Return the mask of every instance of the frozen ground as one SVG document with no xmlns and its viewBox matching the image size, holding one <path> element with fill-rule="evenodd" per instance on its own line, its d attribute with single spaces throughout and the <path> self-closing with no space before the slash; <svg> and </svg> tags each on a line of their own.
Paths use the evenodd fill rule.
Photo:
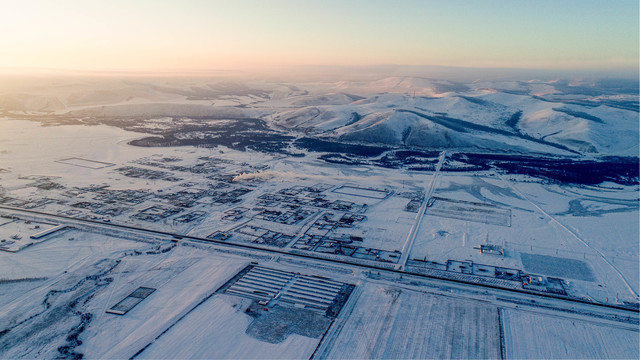
<svg viewBox="0 0 640 360">
<path fill-rule="evenodd" d="M 140 358 L 158 359 L 193 358 L 209 359 L 218 358 L 251 359 L 280 358 L 291 359 L 308 358 L 313 352 L 318 343 L 319 339 L 292 334 L 287 337 L 283 342 L 276 344 L 256 339 L 248 334 L 248 329 L 253 319 L 244 313 L 245 308 L 249 305 L 249 300 L 222 295 L 209 301 L 190 314 L 177 326 L 170 330 L 143 352 L 139 354 Z"/>
<path fill-rule="evenodd" d="M 342 359 L 363 358 L 471 358 L 483 359 L 500 357 L 500 335 L 497 309 L 482 303 L 423 293 L 387 285 L 371 284 L 363 284 L 359 297 L 347 321 L 335 336 L 326 352 L 319 355 L 323 358 L 338 358 Z"/>
<path fill-rule="evenodd" d="M 639 336 L 637 331 L 610 326 L 604 326 L 584 321 L 577 321 L 559 316 L 550 316 L 520 311 L 507 310 L 502 312 L 502 318 L 505 334 L 507 334 L 505 344 L 506 358 L 527 359 L 555 358 L 560 359 L 629 359 L 637 357 Z"/>
<path fill-rule="evenodd" d="M 411 148 L 401 162 L 397 151 L 382 146 L 413 146 L 430 133 L 446 140 L 448 165 L 474 168 L 454 159 L 457 150 L 537 152 L 597 159 L 603 154 L 627 156 L 637 149 L 637 115 L 623 98 L 584 98 L 592 107 L 566 103 L 565 90 L 555 83 L 480 83 L 467 85 L 414 78 L 391 78 L 372 82 L 305 85 L 305 89 L 279 84 L 194 86 L 195 82 L 148 86 L 111 83 L 108 93 L 89 91 L 90 85 L 70 85 L 53 96 L 44 89 L 19 97 L 2 93 L 0 131 L 0 236 L 15 252 L 0 251 L 0 358 L 311 358 L 628 358 L 638 354 L 638 312 L 615 308 L 637 306 L 640 288 L 638 248 L 638 185 L 632 174 L 616 173 L 607 182 L 578 184 L 490 169 L 434 172 L 440 151 Z M 356 287 L 341 312 L 334 317 L 304 308 L 270 307 L 239 296 L 215 292 L 251 262 L 288 272 L 321 276 Z M 156 290 L 123 316 L 106 311 L 141 286 Z M 376 135 L 374 147 L 358 144 L 293 146 L 294 140 L 318 134 L 327 139 L 357 141 Z M 57 223 L 73 226 L 24 248 L 34 233 Z M 615 124 L 625 144 L 612 144 L 604 134 Z M 152 147 L 131 146 L 128 142 L 153 135 Z M 318 328 L 306 328 L 292 319 L 320 319 Z M 504 254 L 480 253 L 480 245 L 497 245 Z M 311 287 L 318 297 L 330 298 L 329 291 Z M 422 277 L 419 273 L 454 280 L 458 283 Z M 261 318 L 249 311 L 266 307 Z M 222 137 L 226 146 L 214 145 Z"/>
<path fill-rule="evenodd" d="M 477 211 L 463 211 L 448 217 L 430 215 L 431 208 L 427 209 L 417 240 L 412 249 L 411 258 L 445 262 L 450 259 L 467 260 L 482 264 L 522 269 L 535 274 L 566 278 L 574 287 L 584 289 L 585 294 L 602 300 L 617 296 L 632 300 L 639 290 L 637 249 L 638 221 L 637 187 L 618 187 L 611 189 L 604 188 L 595 198 L 596 189 L 570 186 L 546 185 L 512 180 L 492 174 L 474 176 L 443 173 L 433 195 L 452 201 L 459 201 L 478 204 L 472 206 L 460 203 L 468 208 L 484 209 L 482 205 L 491 205 L 501 210 L 509 210 L 509 227 L 476 215 Z M 566 213 L 574 199 L 591 198 L 593 212 L 578 214 Z M 487 243 L 503 246 L 505 254 L 501 256 L 480 253 L 476 248 Z M 556 266 L 545 269 L 539 261 L 523 264 L 522 257 L 528 259 L 537 254 L 547 259 L 556 258 Z M 571 269 L 563 265 L 572 262 L 581 266 L 585 275 L 573 274 Z M 595 209 L 611 209 L 598 214 Z M 595 233 L 578 229 L 594 229 Z M 438 199 L 432 207 L 437 209 Z"/>
<path fill-rule="evenodd" d="M 15 261 L 34 261 L 36 248 L 47 254 L 53 267 L 45 278 L 28 281 L 1 281 L 2 296 L 0 349 L 3 357 L 22 357 L 45 358 L 83 355 L 87 357 L 110 358 L 266 358 L 305 358 L 310 356 L 334 358 L 370 357 L 383 358 L 423 358 L 427 357 L 498 358 L 504 346 L 506 358 L 549 357 L 550 351 L 560 357 L 625 357 L 637 347 L 637 325 L 600 323 L 598 318 L 572 317 L 570 313 L 546 311 L 546 315 L 536 315 L 512 308 L 502 312 L 503 334 L 497 307 L 489 297 L 479 299 L 442 287 L 421 289 L 419 283 L 409 286 L 389 280 L 365 278 L 336 267 L 319 267 L 298 261 L 293 265 L 277 265 L 267 259 L 257 261 L 282 270 L 311 273 L 357 284 L 356 290 L 325 336 L 317 332 L 271 337 L 267 333 L 288 325 L 272 321 L 274 328 L 254 327 L 255 318 L 245 313 L 252 300 L 225 294 L 214 294 L 217 289 L 254 258 L 217 251 L 208 246 L 173 245 L 169 242 L 155 244 L 133 241 L 74 231 L 67 234 L 84 240 L 53 239 L 11 255 Z M 106 310 L 139 286 L 155 288 L 155 292 L 123 316 L 108 314 Z M 588 341 L 583 337 L 595 331 L 601 344 L 582 347 L 576 343 L 567 348 L 554 348 L 574 339 Z M 552 349 L 535 346 L 523 339 L 540 338 L 539 333 L 545 333 Z M 18 276 L 42 274 L 26 268 Z M 78 256 L 78 250 L 84 251 L 85 256 Z M 556 330 L 565 337 L 554 335 Z"/>
</svg>

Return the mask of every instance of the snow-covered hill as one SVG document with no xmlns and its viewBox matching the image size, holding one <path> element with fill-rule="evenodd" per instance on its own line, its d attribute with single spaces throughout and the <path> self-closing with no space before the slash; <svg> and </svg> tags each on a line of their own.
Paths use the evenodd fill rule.
<svg viewBox="0 0 640 360">
<path fill-rule="evenodd" d="M 576 94 L 570 93 L 571 85 L 567 83 L 531 81 L 492 82 L 488 81 L 465 84 L 420 78 L 402 77 L 391 77 L 369 82 L 341 82 L 324 85 L 329 92 L 323 95 L 317 87 L 314 96 L 293 100 L 281 106 L 270 118 L 275 126 L 311 134 L 316 134 L 337 140 L 403 146 L 491 151 L 541 152 L 559 154 L 638 156 L 638 111 L 631 106 L 638 96 L 628 95 L 606 96 L 611 91 L 604 89 L 598 94 L 597 87 L 587 88 L 584 82 L 575 82 Z M 336 89 L 349 92 L 334 93 Z M 595 95 L 584 95 L 589 92 Z"/>
<path fill-rule="evenodd" d="M 544 81 L 535 79 L 501 81 L 483 80 L 462 82 L 411 76 L 390 76 L 371 80 L 286 83 L 272 81 L 186 78 L 166 79 L 58 79 L 42 83 L 30 83 L 14 87 L 0 88 L 0 113 L 26 116 L 38 120 L 37 116 L 54 114 L 66 121 L 75 119 L 101 121 L 106 118 L 111 125 L 130 117 L 145 121 L 145 117 L 261 119 L 269 126 L 280 131 L 344 142 L 370 143 L 420 148 L 491 152 L 543 153 L 565 155 L 606 156 L 638 156 L 638 93 L 636 83 L 624 80 L 589 80 L 581 79 Z"/>
</svg>

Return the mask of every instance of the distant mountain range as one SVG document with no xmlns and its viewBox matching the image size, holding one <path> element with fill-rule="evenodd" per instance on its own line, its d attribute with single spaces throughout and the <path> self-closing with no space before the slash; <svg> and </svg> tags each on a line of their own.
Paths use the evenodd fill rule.
<svg viewBox="0 0 640 360">
<path fill-rule="evenodd" d="M 537 152 L 565 154 L 638 156 L 638 103 L 637 88 L 623 82 L 617 87 L 598 87 L 600 83 L 536 82 L 480 82 L 465 84 L 419 78 L 400 78 L 394 77 L 370 82 L 340 82 L 327 87 L 344 91 L 305 96 L 292 102 L 293 109 L 283 109 L 272 116 L 273 125 L 322 137 L 345 141 L 373 143 L 397 146 L 436 148 L 474 149 L 486 151 Z"/>
<path fill-rule="evenodd" d="M 56 120 L 60 123 L 94 123 L 105 122 L 137 131 L 143 128 L 139 122 L 153 122 L 154 118 L 169 117 L 179 122 L 186 118 L 209 119 L 260 119 L 272 131 L 279 131 L 295 137 L 312 137 L 339 142 L 372 144 L 396 147 L 527 154 L 532 153 L 575 156 L 638 156 L 639 136 L 638 82 L 633 80 L 475 81 L 467 83 L 418 77 L 395 76 L 367 81 L 351 81 L 296 83 L 194 79 L 98 80 L 66 79 L 41 84 L 35 83 L 0 92 L 0 111 L 4 116 L 27 118 L 41 121 Z"/>
</svg>

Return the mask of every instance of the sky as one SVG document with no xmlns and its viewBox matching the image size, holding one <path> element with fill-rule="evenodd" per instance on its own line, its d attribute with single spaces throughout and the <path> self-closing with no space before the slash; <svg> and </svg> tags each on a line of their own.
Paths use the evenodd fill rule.
<svg viewBox="0 0 640 360">
<path fill-rule="evenodd" d="M 432 65 L 462 67 L 553 69 L 638 70 L 639 46 L 639 17 L 638 0 L 593 1 L 589 0 L 401 0 L 395 1 L 365 0 L 228 0 L 0 0 L 0 68 L 41 68 L 79 70 L 172 71 L 282 67 L 311 65 L 318 66 Z"/>
</svg>

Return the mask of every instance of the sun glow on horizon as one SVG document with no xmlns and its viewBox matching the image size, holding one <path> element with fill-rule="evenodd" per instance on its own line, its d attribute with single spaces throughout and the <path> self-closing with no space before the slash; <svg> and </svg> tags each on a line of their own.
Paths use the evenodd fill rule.
<svg viewBox="0 0 640 360">
<path fill-rule="evenodd" d="M 336 1 L 314 2 L 277 0 L 269 1 L 127 1 L 117 0 L 106 2 L 68 0 L 52 1 L 40 0 L 0 1 L 3 11 L 0 15 L 0 46 L 3 50 L 0 67 L 77 69 L 82 70 L 175 70 L 252 68 L 305 65 L 366 66 L 385 64 L 556 69 L 562 68 L 601 69 L 638 69 L 638 1 L 562 1 L 515 2 L 503 1 L 405 1 L 398 3 L 383 1 Z"/>
</svg>

